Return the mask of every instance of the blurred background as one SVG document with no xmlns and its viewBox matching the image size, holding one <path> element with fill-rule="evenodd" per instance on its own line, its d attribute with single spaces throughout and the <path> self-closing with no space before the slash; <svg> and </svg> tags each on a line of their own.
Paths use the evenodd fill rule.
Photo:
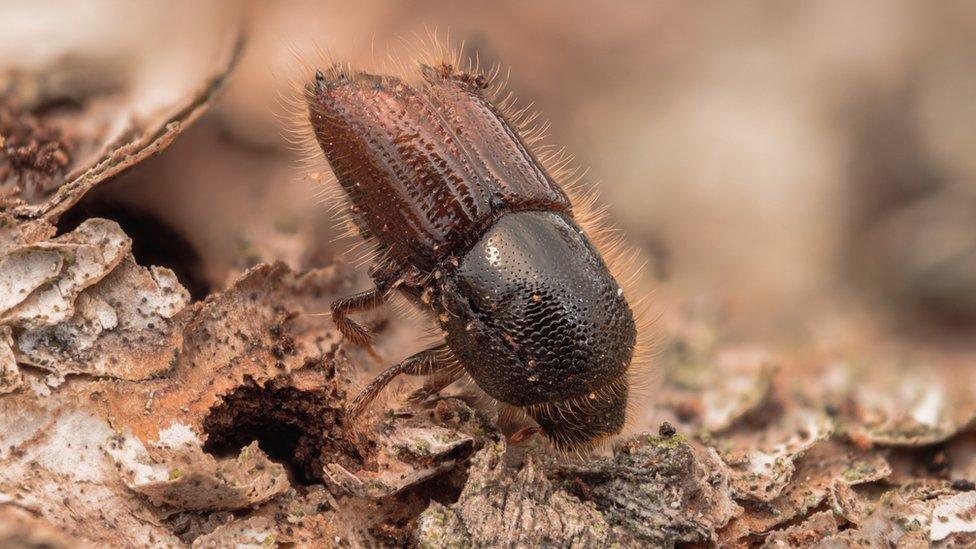
<svg viewBox="0 0 976 549">
<path fill-rule="evenodd" d="M 660 298 L 662 313 L 691 306 L 717 311 L 732 333 L 790 341 L 823 329 L 842 336 L 853 319 L 901 337 L 966 345 L 976 320 L 976 4 L 897 2 L 742 3 L 505 1 L 466 3 L 442 1 L 77 3 L 41 4 L 8 0 L 1 5 L 0 59 L 4 99 L 45 122 L 70 115 L 75 127 L 62 127 L 67 155 L 98 147 L 71 135 L 104 132 L 122 111 L 130 118 L 147 117 L 195 89 L 240 26 L 248 37 L 244 53 L 223 95 L 209 112 L 155 158 L 96 188 L 60 221 L 63 230 L 93 215 L 114 218 L 134 237 L 139 262 L 172 266 L 197 299 L 222 288 L 253 263 L 281 259 L 300 269 L 328 265 L 345 249 L 317 195 L 320 178 L 285 138 L 282 99 L 304 78 L 303 65 L 320 63 L 321 52 L 368 67 L 394 50 L 409 60 L 412 47 L 434 32 L 489 64 L 510 68 L 509 88 L 551 123 L 549 142 L 565 146 L 588 171 L 585 183 L 598 186 L 611 217 L 648 260 L 644 284 Z M 42 200 L 55 186 L 40 175 L 25 182 L 27 201 Z"/>
</svg>

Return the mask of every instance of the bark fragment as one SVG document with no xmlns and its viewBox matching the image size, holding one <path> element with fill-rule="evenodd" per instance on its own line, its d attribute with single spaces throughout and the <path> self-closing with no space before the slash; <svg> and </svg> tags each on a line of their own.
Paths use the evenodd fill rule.
<svg viewBox="0 0 976 549">
<path fill-rule="evenodd" d="M 593 504 L 581 501 L 548 478 L 540 464 L 530 460 L 519 470 L 511 470 L 504 462 L 505 444 L 500 442 L 484 449 L 473 458 L 468 480 L 458 502 L 448 507 L 434 503 L 420 516 L 415 536 L 420 547 L 520 547 L 543 546 L 580 547 L 604 547 L 616 542 L 624 546 L 636 546 L 636 541 L 623 531 L 612 528 Z"/>
<path fill-rule="evenodd" d="M 244 448 L 236 458 L 218 460 L 204 453 L 198 439 L 190 438 L 175 447 L 158 443 L 151 456 L 138 441 L 120 437 L 107 444 L 106 451 L 116 460 L 128 488 L 145 496 L 155 505 L 168 505 L 182 510 L 205 511 L 237 510 L 257 506 L 283 493 L 290 486 L 284 467 L 270 461 L 254 441 Z"/>
<path fill-rule="evenodd" d="M 23 328 L 34 328 L 56 324 L 70 317 L 74 311 L 74 301 L 83 290 L 98 282 L 116 267 L 131 249 L 131 242 L 115 222 L 93 218 L 85 222 L 74 231 L 54 239 L 15 249 L 4 256 L 2 283 L 10 293 L 0 314 L 0 322 Z"/>
<path fill-rule="evenodd" d="M 9 292 L 0 301 L 0 326 L 5 325 L 8 333 L 16 332 L 14 350 L 18 362 L 47 370 L 58 380 L 69 374 L 82 373 L 133 380 L 144 379 L 169 367 L 175 344 L 171 320 L 190 300 L 169 269 L 155 267 L 148 269 L 136 265 L 130 253 L 131 242 L 114 221 L 90 219 L 73 231 L 54 239 L 13 247 L 0 256 L 0 286 Z"/>
<path fill-rule="evenodd" d="M 745 428 L 718 439 L 717 443 L 723 448 L 722 458 L 730 467 L 732 478 L 732 489 L 737 498 L 765 502 L 776 499 L 793 477 L 795 470 L 795 461 L 818 442 L 829 437 L 833 431 L 833 425 L 824 414 L 809 410 L 797 410 L 784 416 L 764 430 Z"/>
<path fill-rule="evenodd" d="M 814 514 L 800 524 L 791 527 L 771 534 L 762 545 L 763 549 L 814 547 L 838 532 L 837 523 L 832 513 L 825 511 Z"/>
<path fill-rule="evenodd" d="M 49 522 L 29 511 L 7 503 L 0 499 L 0 546 L 12 548 L 35 548 L 65 549 L 77 547 L 85 548 L 91 546 L 78 540 L 66 536 Z"/>
<path fill-rule="evenodd" d="M 681 436 L 661 437 L 645 434 L 621 442 L 612 459 L 587 462 L 581 465 L 560 467 L 561 477 L 580 487 L 583 497 L 591 498 L 610 524 L 622 527 L 641 543 L 657 546 L 670 546 L 678 542 L 703 543 L 716 540 L 713 533 L 742 511 L 731 497 L 730 473 L 714 450 L 691 444 Z"/>
<path fill-rule="evenodd" d="M 4 164 L 0 164 L 0 195 L 8 194 L 8 206 L 16 217 L 27 223 L 27 232 L 34 232 L 43 226 L 42 221 L 53 222 L 98 183 L 118 174 L 167 147 L 181 132 L 207 109 L 220 91 L 239 58 L 243 45 L 243 37 L 235 36 L 226 46 L 215 63 L 213 71 L 194 89 L 172 104 L 158 105 L 153 117 L 138 116 L 135 102 L 126 94 L 127 76 L 113 73 L 114 68 L 95 65 L 90 60 L 68 59 L 37 73 L 8 72 L 0 74 L 0 83 L 10 90 L 0 100 L 0 120 L 25 137 L 10 141 Z M 21 111 L 38 108 L 67 99 L 83 106 L 74 116 L 58 119 L 56 127 Z M 89 79 L 88 86 L 63 86 L 65 81 L 77 83 Z M 108 95 L 110 100 L 97 101 L 97 95 Z M 133 110 L 120 116 L 124 109 Z"/>
<path fill-rule="evenodd" d="M 887 377 L 873 373 L 878 377 L 858 391 L 859 408 L 855 420 L 850 423 L 848 431 L 852 438 L 888 446 L 921 446 L 943 442 L 971 424 L 976 418 L 976 390 L 972 384 L 954 383 L 951 378 L 940 375 L 912 375 L 893 369 L 881 370 Z M 922 363 L 915 368 L 919 372 L 928 370 Z"/>
<path fill-rule="evenodd" d="M 210 533 L 199 537 L 192 544 L 192 549 L 214 549 L 226 547 L 244 548 L 257 548 L 278 546 L 276 537 L 277 531 L 271 520 L 264 517 L 253 517 L 248 519 L 235 521 L 219 527 Z"/>
<path fill-rule="evenodd" d="M 729 541 L 765 533 L 780 525 L 788 523 L 821 507 L 828 498 L 832 498 L 839 485 L 846 487 L 873 482 L 886 478 L 892 471 L 881 455 L 861 451 L 833 441 L 825 441 L 818 444 L 797 460 L 795 474 L 791 475 L 789 483 L 784 486 L 779 496 L 767 502 L 754 502 L 744 505 L 745 511 L 728 525 L 722 533 L 722 539 Z M 838 502 L 831 500 L 832 505 L 847 508 L 847 513 L 853 515 L 857 504 L 846 499 Z"/>
<path fill-rule="evenodd" d="M 497 438 L 493 418 L 483 412 L 474 410 L 462 401 L 456 399 L 440 400 L 435 409 L 415 413 L 407 411 L 382 417 L 372 428 L 369 436 L 375 446 L 371 453 L 374 457 L 359 470 L 350 471 L 341 463 L 327 463 L 325 467 L 326 480 L 333 485 L 353 495 L 375 499 L 384 498 L 420 484 L 459 466 L 477 449 Z"/>
<path fill-rule="evenodd" d="M 612 458 L 570 464 L 554 458 L 528 459 L 522 464 L 506 463 L 503 445 L 488 446 L 473 458 L 468 481 L 457 503 L 450 507 L 434 504 L 418 519 L 417 538 L 420 544 L 433 547 L 550 545 L 573 547 L 669 547 L 679 542 L 698 543 L 713 541 L 713 532 L 741 511 L 729 495 L 728 473 L 713 450 L 693 446 L 681 437 L 664 438 L 643 435 L 620 443 Z"/>
<path fill-rule="evenodd" d="M 908 484 L 895 491 L 880 498 L 874 511 L 859 528 L 840 532 L 830 542 L 837 546 L 847 545 L 861 547 L 895 546 L 912 547 L 969 547 L 976 541 L 976 521 L 972 520 L 976 512 L 976 497 L 972 491 L 957 492 L 944 483 L 922 482 Z"/>
<path fill-rule="evenodd" d="M 716 326 L 690 322 L 682 327 L 661 357 L 659 366 L 664 374 L 662 386 L 654 402 L 648 404 L 657 407 L 655 419 L 668 419 L 686 430 L 712 433 L 724 431 L 760 407 L 771 394 L 773 377 L 778 368 L 777 359 L 762 347 L 722 345 L 714 340 Z"/>
<path fill-rule="evenodd" d="M 19 371 L 13 349 L 14 344 L 10 328 L 6 326 L 0 326 L 0 395 L 18 390 L 22 385 L 23 381 Z"/>
</svg>

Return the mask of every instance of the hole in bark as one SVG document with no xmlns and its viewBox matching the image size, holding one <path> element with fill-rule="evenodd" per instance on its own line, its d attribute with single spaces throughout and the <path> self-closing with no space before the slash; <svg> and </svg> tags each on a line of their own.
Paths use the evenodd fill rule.
<svg viewBox="0 0 976 549">
<path fill-rule="evenodd" d="M 260 447 L 271 459 L 284 465 L 295 483 L 306 485 L 321 483 L 325 461 L 334 462 L 354 471 L 363 467 L 363 458 L 357 446 L 345 436 L 341 422 L 341 410 L 335 407 L 335 399 L 324 393 L 302 390 L 272 382 L 263 388 L 250 383 L 238 388 L 224 398 L 222 403 L 212 408 L 202 425 L 208 438 L 204 450 L 216 455 L 234 455 L 253 441 L 257 441 Z"/>
<path fill-rule="evenodd" d="M 59 233 L 71 231 L 87 219 L 97 217 L 114 220 L 132 240 L 132 251 L 137 263 L 146 266 L 154 265 L 166 267 L 173 270 L 181 284 L 188 290 L 195 301 L 206 297 L 212 289 L 206 279 L 202 258 L 192 245 L 178 230 L 150 211 L 139 206 L 116 201 L 105 193 L 94 192 L 88 196 L 61 217 L 58 224 Z"/>
</svg>

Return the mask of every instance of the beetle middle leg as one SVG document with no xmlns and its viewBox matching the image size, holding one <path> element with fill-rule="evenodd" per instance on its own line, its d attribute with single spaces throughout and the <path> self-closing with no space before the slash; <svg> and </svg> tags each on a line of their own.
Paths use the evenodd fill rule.
<svg viewBox="0 0 976 549">
<path fill-rule="evenodd" d="M 437 375 L 456 368 L 456 361 L 450 356 L 447 344 L 441 344 L 416 353 L 376 376 L 360 393 L 353 402 L 348 414 L 353 418 L 359 416 L 376 396 L 394 379 L 401 374 L 414 375 Z"/>
</svg>

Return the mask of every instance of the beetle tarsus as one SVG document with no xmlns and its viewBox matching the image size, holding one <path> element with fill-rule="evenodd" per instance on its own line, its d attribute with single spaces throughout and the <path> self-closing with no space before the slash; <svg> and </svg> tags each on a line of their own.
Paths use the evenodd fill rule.
<svg viewBox="0 0 976 549">
<path fill-rule="evenodd" d="M 424 385 L 411 393 L 407 398 L 407 402 L 415 404 L 420 403 L 426 400 L 461 378 L 463 375 L 463 370 L 456 367 L 450 369 L 446 369 L 436 375 L 431 376 L 425 380 Z"/>
<path fill-rule="evenodd" d="M 368 311 L 377 307 L 384 302 L 384 295 L 378 288 L 371 289 L 337 300 L 331 306 L 333 322 L 346 339 L 356 345 L 364 347 L 375 357 L 377 356 L 371 347 L 372 332 L 361 324 L 349 318 L 349 314 Z"/>
<path fill-rule="evenodd" d="M 526 441 L 535 435 L 541 433 L 542 429 L 537 426 L 529 426 L 531 427 L 526 427 L 512 434 L 508 439 L 508 443 L 512 445 L 517 445 Z"/>
</svg>

